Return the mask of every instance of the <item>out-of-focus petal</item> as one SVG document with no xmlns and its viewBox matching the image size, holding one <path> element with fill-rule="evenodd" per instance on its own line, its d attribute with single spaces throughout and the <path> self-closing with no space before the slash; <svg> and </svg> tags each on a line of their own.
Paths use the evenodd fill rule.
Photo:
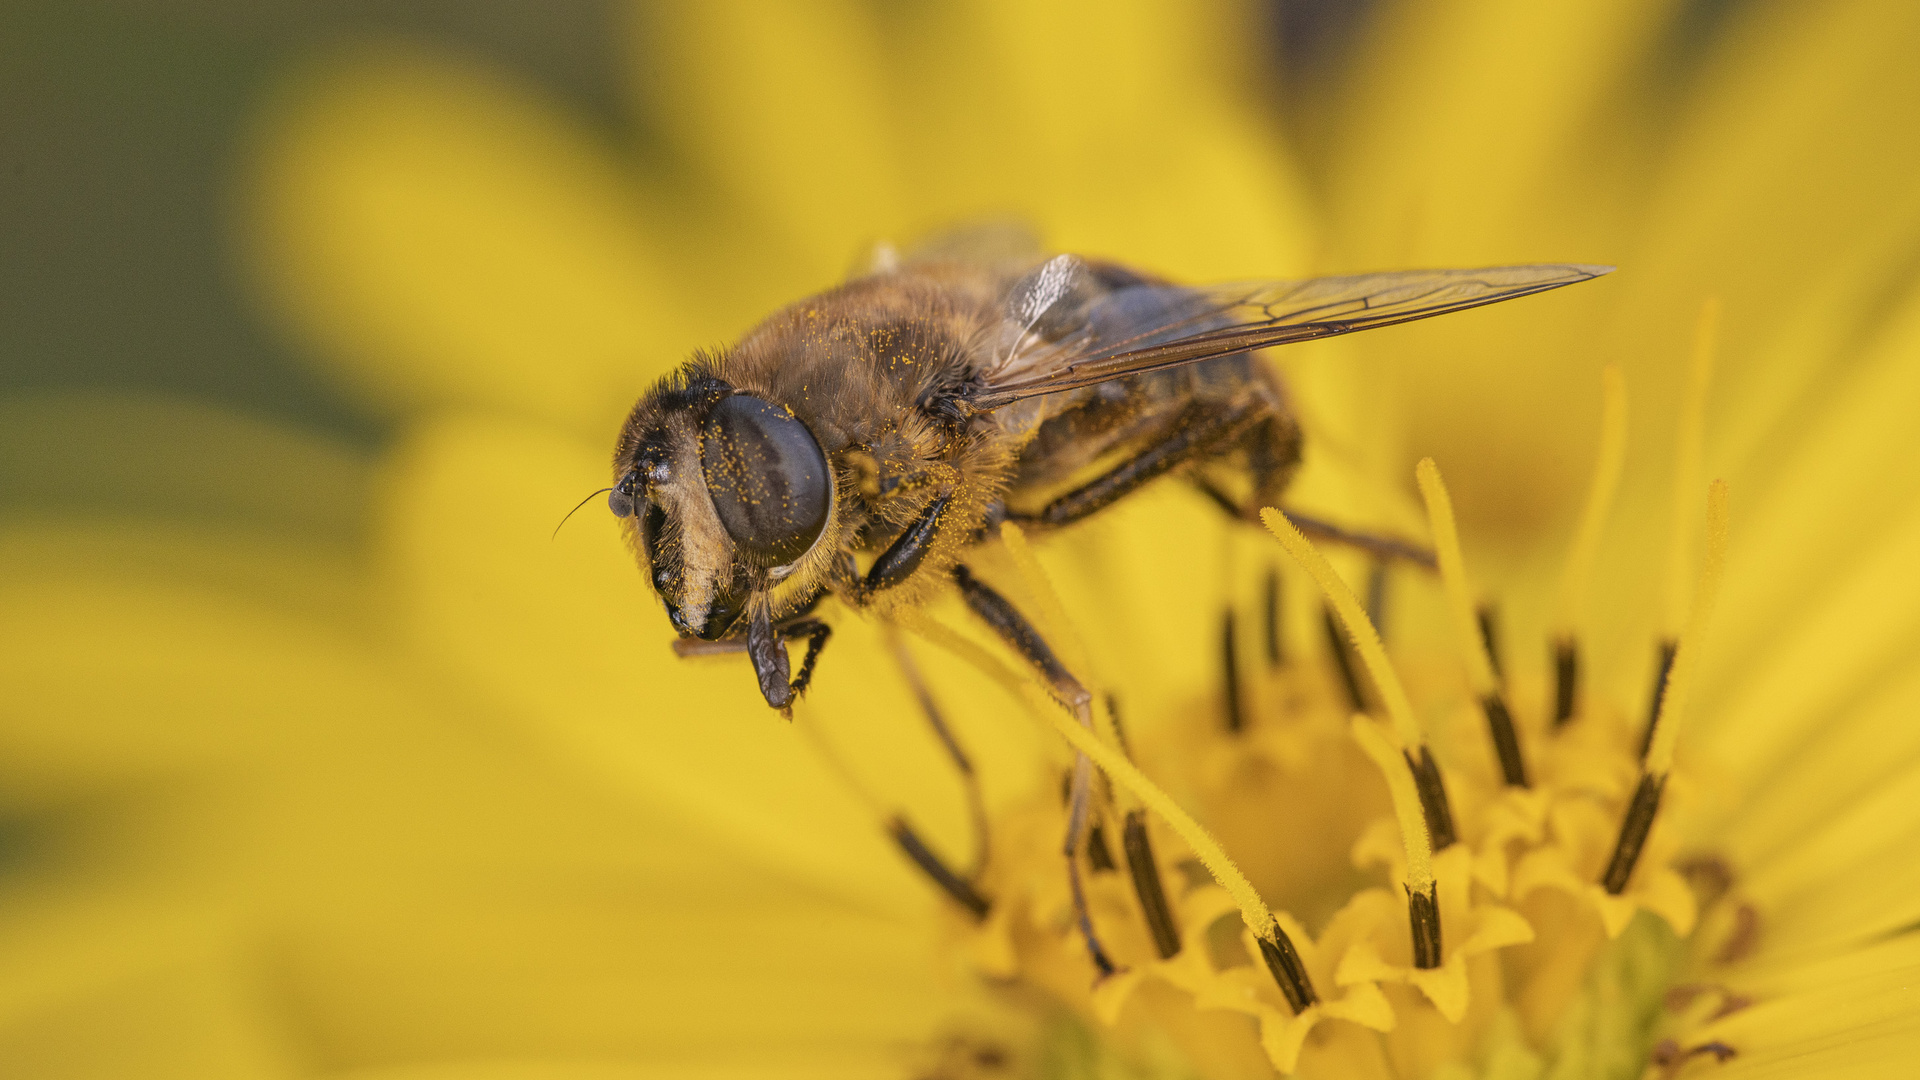
<svg viewBox="0 0 1920 1080">
<path fill-rule="evenodd" d="M 613 163 L 592 136 L 527 93 L 478 68 L 415 53 L 359 51 L 322 62 L 285 90 L 253 152 L 241 237 L 260 288 L 322 358 L 373 400 L 392 410 L 451 404 L 481 405 L 596 430 L 612 427 L 638 384 L 678 359 L 701 324 L 662 258 L 650 222 L 670 212 Z"/>
<path fill-rule="evenodd" d="M 1590 214 L 1588 183 L 1565 184 L 1576 167 L 1602 164 L 1615 185 L 1623 179 L 1617 162 L 1595 162 L 1591 144 L 1617 146 L 1619 118 L 1597 116 L 1675 5 L 1671 0 L 1592 0 L 1544 5 L 1517 0 L 1474 0 L 1467 2 L 1383 4 L 1347 84 L 1353 92 L 1339 107 L 1338 132 L 1326 187 L 1342 260 L 1357 260 L 1350 270 L 1377 266 L 1476 265 L 1598 257 L 1538 251 L 1542 226 L 1564 238 L 1570 230 L 1552 221 Z"/>
<path fill-rule="evenodd" d="M 817 689 L 789 724 L 764 705 L 743 655 L 680 661 L 671 652 L 672 631 L 605 509 L 597 502 L 548 540 L 574 495 L 603 482 L 606 467 L 598 452 L 534 429 L 470 419 L 447 419 L 417 430 L 396 455 L 387 498 L 386 542 L 409 636 L 474 698 L 532 722 L 533 731 L 587 770 L 658 803 L 676 808 L 751 846 L 761 857 L 843 894 L 919 909 L 930 891 L 883 838 L 874 811 L 861 805 L 808 738 L 817 732 L 857 766 L 855 774 L 946 836 L 962 836 L 960 791 L 869 624 L 843 617 L 822 661 Z M 975 739 L 1016 738 L 1032 723 L 1003 700 L 994 709 L 1011 736 L 977 728 Z"/>
<path fill-rule="evenodd" d="M 823 285 L 845 269 L 857 243 L 895 237 L 907 225 L 899 164 L 890 129 L 892 100 L 882 72 L 882 47 L 865 6 L 841 0 L 805 4 L 723 0 L 715 3 L 644 5 L 635 21 L 642 109 L 699 170 L 698 185 L 726 195 L 737 217 L 721 227 L 762 229 L 761 248 L 789 246 L 808 285 Z"/>
<path fill-rule="evenodd" d="M 1120 259 L 1172 275 L 1211 280 L 1299 275 L 1304 268 L 1314 229 L 1293 164 L 1265 121 L 1236 89 L 1249 63 L 1228 41 L 1239 27 L 1226 15 L 1185 5 L 1070 3 L 1038 6 L 980 0 L 966 5 L 906 10 L 890 21 L 893 64 L 901 90 L 902 140 L 921 214 L 939 220 L 1014 213 L 1033 217 L 1051 245 Z"/>
</svg>

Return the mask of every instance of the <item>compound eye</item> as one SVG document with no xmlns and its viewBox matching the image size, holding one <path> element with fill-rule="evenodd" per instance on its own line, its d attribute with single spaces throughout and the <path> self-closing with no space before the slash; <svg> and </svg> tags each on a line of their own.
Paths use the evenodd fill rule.
<svg viewBox="0 0 1920 1080">
<path fill-rule="evenodd" d="M 633 516 L 635 512 L 635 494 L 637 475 L 630 470 L 623 474 L 608 495 L 608 504 L 611 511 L 617 518 L 625 518 Z"/>
<path fill-rule="evenodd" d="M 745 561 L 765 568 L 790 563 L 809 550 L 826 525 L 832 493 L 826 457 L 807 427 L 789 412 L 751 395 L 737 394 L 722 399 L 709 413 L 703 428 L 702 464 L 705 481 L 721 522 Z"/>
</svg>

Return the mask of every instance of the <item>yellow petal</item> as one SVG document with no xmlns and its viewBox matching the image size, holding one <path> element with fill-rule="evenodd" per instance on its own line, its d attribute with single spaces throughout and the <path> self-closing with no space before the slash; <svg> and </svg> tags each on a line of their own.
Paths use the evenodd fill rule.
<svg viewBox="0 0 1920 1080">
<path fill-rule="evenodd" d="M 910 222 L 904 214 L 899 167 L 889 128 L 890 92 L 883 79 L 883 51 L 867 8 L 844 1 L 802 4 L 724 0 L 714 3 L 645 6 L 635 22 L 642 107 L 700 169 L 700 182 L 724 193 L 746 218 L 723 227 L 762 226 L 761 247 L 782 240 L 795 250 L 798 279 L 825 284 L 841 273 L 858 243 L 895 237 Z"/>
<path fill-rule="evenodd" d="M 698 342 L 672 274 L 656 257 L 649 219 L 672 214 L 617 170 L 593 137 L 522 90 L 477 67 L 394 50 L 337 55 L 288 87 L 254 150 L 242 225 L 251 267 L 268 299 L 352 386 L 389 410 L 439 403 L 479 404 L 545 419 L 609 430 L 640 386 Z"/>
<path fill-rule="evenodd" d="M 605 481 L 601 453 L 535 430 L 490 421 L 450 419 L 418 429 L 397 453 L 386 498 L 385 542 L 410 640 L 471 695 L 526 725 L 547 751 L 651 804 L 670 807 L 749 845 L 763 857 L 842 894 L 919 911 L 932 893 L 882 834 L 876 811 L 860 802 L 808 738 L 815 732 L 847 760 L 851 772 L 934 828 L 947 851 L 966 843 L 959 781 L 920 719 L 905 684 L 883 665 L 875 627 L 841 618 L 813 692 L 791 724 L 765 706 L 743 655 L 678 661 L 669 648 L 674 635 L 609 516 L 597 506 L 579 515 L 551 542 L 552 529 L 579 493 Z M 942 669 L 929 664 L 936 690 L 960 717 L 981 716 Z M 998 760 L 987 738 L 1002 732 L 962 728 L 989 763 Z M 981 766 L 987 776 L 1019 783 L 1030 773 Z M 1005 728 L 1031 724 L 1000 705 Z M 974 679 L 972 694 L 997 695 Z"/>
</svg>

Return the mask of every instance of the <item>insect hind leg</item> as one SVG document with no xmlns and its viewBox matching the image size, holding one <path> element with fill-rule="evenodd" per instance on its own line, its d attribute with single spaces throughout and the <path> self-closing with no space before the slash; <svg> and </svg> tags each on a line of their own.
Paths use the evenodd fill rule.
<svg viewBox="0 0 1920 1080">
<path fill-rule="evenodd" d="M 970 758 L 947 723 L 898 631 L 890 623 L 885 630 L 887 642 L 926 719 L 961 778 L 966 794 L 975 841 L 972 861 L 967 875 L 969 879 L 976 877 L 984 868 L 990 855 L 990 834 L 984 798 L 978 775 Z"/>
<path fill-rule="evenodd" d="M 996 634 L 1046 678 L 1055 695 L 1085 727 L 1092 728 L 1092 695 L 1067 668 L 1033 625 L 1006 598 L 974 576 L 965 565 L 956 565 L 952 574 L 968 607 L 994 630 Z M 1085 897 L 1079 861 L 1091 815 L 1092 765 L 1086 754 L 1076 754 L 1069 790 L 1069 822 L 1062 847 L 1078 926 L 1094 964 L 1102 978 L 1114 974 L 1117 969 L 1095 931 Z"/>
</svg>

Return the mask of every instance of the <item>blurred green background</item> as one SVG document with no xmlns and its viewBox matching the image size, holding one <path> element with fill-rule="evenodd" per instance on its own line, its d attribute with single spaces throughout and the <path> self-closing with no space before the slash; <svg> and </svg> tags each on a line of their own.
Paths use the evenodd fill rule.
<svg viewBox="0 0 1920 1080">
<path fill-rule="evenodd" d="M 0 8 L 0 394 L 9 396 L 74 389 L 170 392 L 317 428 L 365 446 L 380 438 L 380 423 L 311 372 L 257 317 L 232 265 L 229 202 L 240 142 L 276 79 L 300 56 L 343 39 L 397 37 L 470 54 L 539 85 L 603 127 L 610 142 L 633 138 L 622 120 L 621 61 L 610 27 L 617 6 L 600 0 L 549 0 L 539 3 L 458 0 L 72 3 L 23 0 Z M 7 499 L 86 499 L 86 492 L 26 492 L 9 482 Z"/>
</svg>

